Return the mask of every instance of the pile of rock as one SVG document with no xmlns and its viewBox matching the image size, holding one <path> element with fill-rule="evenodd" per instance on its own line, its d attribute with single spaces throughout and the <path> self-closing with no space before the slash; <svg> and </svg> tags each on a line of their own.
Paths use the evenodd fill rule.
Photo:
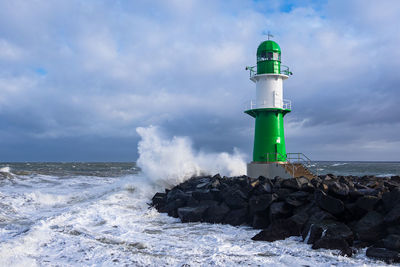
<svg viewBox="0 0 400 267">
<path fill-rule="evenodd" d="M 312 245 L 313 249 L 325 248 L 339 250 L 342 255 L 352 256 L 354 248 L 369 247 L 366 252 L 367 256 L 383 260 L 387 262 L 400 262 L 400 176 L 395 176 L 384 178 L 369 176 L 360 177 L 350 176 L 337 176 L 329 174 L 310 180 L 303 177 L 288 179 L 277 177 L 270 179 L 261 176 L 257 180 L 246 176 L 234 177 L 208 176 L 192 178 L 163 193 L 156 193 L 152 200 L 152 205 L 160 212 L 164 212 L 173 217 L 180 218 L 182 222 L 198 222 L 221 223 L 235 225 L 247 224 L 262 231 L 252 238 L 253 240 L 270 241 L 280 240 L 292 236 L 302 236 L 304 241 Z"/>
</svg>

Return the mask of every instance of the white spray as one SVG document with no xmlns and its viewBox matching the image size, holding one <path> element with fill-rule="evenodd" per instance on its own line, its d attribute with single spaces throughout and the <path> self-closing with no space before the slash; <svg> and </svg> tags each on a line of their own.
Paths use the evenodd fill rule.
<svg viewBox="0 0 400 267">
<path fill-rule="evenodd" d="M 214 174 L 219 173 L 222 175 L 234 176 L 246 174 L 246 164 L 243 155 L 235 148 L 233 154 L 223 153 L 209 153 L 197 152 L 193 150 L 191 140 L 187 137 L 179 137 L 175 136 L 169 140 L 163 137 L 157 127 L 151 126 L 146 128 L 140 127 L 136 129 L 141 138 L 138 146 L 139 158 L 137 162 L 138 165 L 146 176 L 157 184 L 162 186 L 169 187 L 176 185 L 193 176 L 203 174 Z"/>
</svg>

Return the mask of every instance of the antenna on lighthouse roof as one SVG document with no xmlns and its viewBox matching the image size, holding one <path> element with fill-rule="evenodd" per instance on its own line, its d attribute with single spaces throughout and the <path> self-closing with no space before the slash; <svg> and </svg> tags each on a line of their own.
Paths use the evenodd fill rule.
<svg viewBox="0 0 400 267">
<path fill-rule="evenodd" d="M 263 35 L 267 35 L 267 39 L 269 40 L 274 37 L 269 30 L 266 34 L 264 30 Z"/>
</svg>

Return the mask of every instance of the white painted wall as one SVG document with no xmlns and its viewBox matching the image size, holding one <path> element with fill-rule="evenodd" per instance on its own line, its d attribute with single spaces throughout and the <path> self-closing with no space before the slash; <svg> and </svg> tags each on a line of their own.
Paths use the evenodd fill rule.
<svg viewBox="0 0 400 267">
<path fill-rule="evenodd" d="M 257 75 L 253 77 L 256 84 L 256 108 L 283 108 L 283 80 L 288 77 L 284 75 L 274 74 L 263 74 L 261 75 Z"/>
</svg>

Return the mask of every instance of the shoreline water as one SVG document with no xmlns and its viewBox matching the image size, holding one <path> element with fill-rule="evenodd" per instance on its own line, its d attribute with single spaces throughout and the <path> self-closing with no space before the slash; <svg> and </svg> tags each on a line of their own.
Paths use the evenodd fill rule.
<svg viewBox="0 0 400 267">
<path fill-rule="evenodd" d="M 309 245 L 302 243 L 295 237 L 266 244 L 252 242 L 250 238 L 260 231 L 244 226 L 234 226 L 203 223 L 181 223 L 179 219 L 175 219 L 148 208 L 148 203 L 153 195 L 164 187 L 151 183 L 133 163 L 75 163 L 0 163 L 0 168 L 9 167 L 7 171 L 0 175 L 0 265 L 94 265 L 119 265 L 158 266 L 162 265 L 179 266 L 184 264 L 228 266 L 251 265 L 270 265 L 283 266 L 300 265 L 325 266 L 356 266 L 382 264 L 382 262 L 365 258 L 365 250 L 358 251 L 353 258 L 338 256 L 327 250 L 312 251 Z M 333 166 L 339 171 L 344 166 Z"/>
</svg>

